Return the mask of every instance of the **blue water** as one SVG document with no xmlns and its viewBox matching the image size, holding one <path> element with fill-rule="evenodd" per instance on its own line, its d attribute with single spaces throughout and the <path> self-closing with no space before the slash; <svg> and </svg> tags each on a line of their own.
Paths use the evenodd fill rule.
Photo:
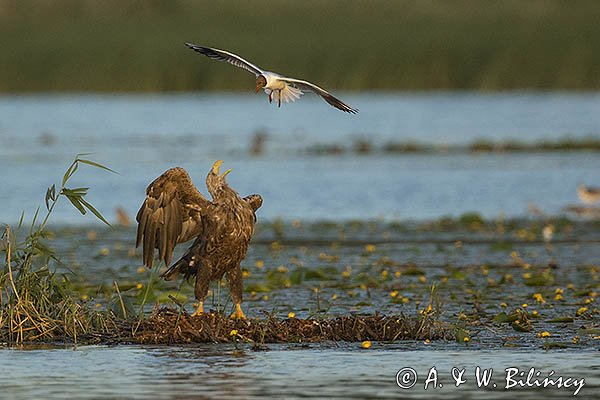
<svg viewBox="0 0 600 400">
<path fill-rule="evenodd" d="M 89 198 L 111 221 L 118 205 L 133 216 L 142 200 L 146 185 L 166 169 L 177 164 L 187 168 L 203 192 L 203 179 L 215 159 L 225 159 L 224 168 L 234 168 L 228 180 L 242 194 L 258 192 L 266 199 L 259 218 L 310 219 L 425 219 L 476 211 L 488 217 L 525 215 L 531 203 L 550 215 L 560 213 L 564 206 L 577 202 L 575 187 L 580 183 L 599 185 L 600 156 L 596 153 L 516 154 L 387 155 L 383 154 L 326 156 L 306 154 L 306 148 L 321 144 L 339 144 L 350 148 L 355 139 L 368 138 L 376 147 L 391 141 L 404 143 L 411 141 L 441 146 L 463 144 L 480 139 L 499 141 L 514 139 L 526 142 L 587 137 L 600 138 L 600 93 L 513 93 L 489 94 L 465 93 L 440 93 L 342 94 L 344 99 L 361 110 L 357 117 L 345 114 L 308 95 L 297 103 L 274 107 L 261 96 L 230 94 L 141 95 L 45 95 L 0 97 L 0 221 L 14 223 L 24 209 L 30 213 L 42 203 L 46 187 L 58 181 L 76 153 L 94 152 L 90 157 L 118 171 L 119 176 L 85 168 L 75 177 L 72 186 L 91 186 Z M 93 222 L 92 217 L 80 217 L 66 205 L 58 207 L 52 221 L 57 223 L 82 224 Z M 252 137 L 258 132 L 266 133 L 265 151 L 260 157 L 249 154 Z"/>
<path fill-rule="evenodd" d="M 320 346 L 294 351 L 294 346 L 272 347 L 271 351 L 257 352 L 246 350 L 236 351 L 232 346 L 214 345 L 179 347 L 118 347 L 90 346 L 76 349 L 0 350 L 0 362 L 3 366 L 0 378 L 4 396 L 15 399 L 45 398 L 110 399 L 122 398 L 143 399 L 266 398 L 334 398 L 339 399 L 390 398 L 515 399 L 535 399 L 540 397 L 558 399 L 573 397 L 576 387 L 506 388 L 506 369 L 513 367 L 526 374 L 533 367 L 541 380 L 554 370 L 554 377 L 584 379 L 584 384 L 576 398 L 596 398 L 600 387 L 600 364 L 594 352 L 531 352 L 500 350 L 490 351 L 459 349 L 441 352 L 422 343 L 392 345 L 382 349 L 361 350 L 358 345 Z M 401 389 L 396 383 L 396 373 L 403 368 L 412 368 L 417 374 L 417 383 L 411 389 Z M 492 378 L 487 388 L 479 388 L 474 374 L 478 367 L 493 370 Z M 465 370 L 463 377 L 467 381 L 456 387 L 451 372 L 454 367 Z M 432 367 L 436 367 L 438 388 L 424 386 Z"/>
</svg>

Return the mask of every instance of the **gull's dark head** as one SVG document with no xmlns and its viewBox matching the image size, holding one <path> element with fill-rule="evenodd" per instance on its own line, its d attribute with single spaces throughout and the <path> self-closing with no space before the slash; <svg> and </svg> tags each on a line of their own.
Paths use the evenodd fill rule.
<svg viewBox="0 0 600 400">
<path fill-rule="evenodd" d="M 265 76 L 261 75 L 259 75 L 256 79 L 256 88 L 255 90 L 257 94 L 261 89 L 265 87 L 267 83 Z"/>
</svg>

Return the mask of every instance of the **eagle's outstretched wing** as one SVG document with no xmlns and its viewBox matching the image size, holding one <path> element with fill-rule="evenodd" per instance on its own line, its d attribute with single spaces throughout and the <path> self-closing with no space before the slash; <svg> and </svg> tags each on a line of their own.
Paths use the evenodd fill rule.
<svg viewBox="0 0 600 400">
<path fill-rule="evenodd" d="M 225 61 L 235 66 L 246 70 L 253 73 L 257 76 L 262 74 L 263 72 L 260 68 L 237 55 L 223 50 L 212 48 L 200 46 L 189 43 L 185 43 L 189 48 L 212 59 L 220 61 Z"/>
<path fill-rule="evenodd" d="M 287 83 L 301 90 L 310 91 L 322 97 L 327 103 L 336 108 L 345 112 L 353 114 L 357 114 L 358 110 L 345 103 L 337 98 L 327 91 L 316 85 L 308 81 L 291 78 L 283 77 L 279 77 L 278 79 Z"/>
<path fill-rule="evenodd" d="M 152 267 L 155 247 L 159 252 L 159 257 L 169 267 L 175 245 L 189 240 L 199 235 L 202 229 L 201 219 L 207 216 L 214 205 L 197 190 L 188 174 L 183 168 L 175 167 L 166 171 L 149 185 L 146 191 L 146 197 L 137 214 L 138 227 L 137 232 L 136 247 L 143 243 L 143 259 L 145 267 Z"/>
</svg>

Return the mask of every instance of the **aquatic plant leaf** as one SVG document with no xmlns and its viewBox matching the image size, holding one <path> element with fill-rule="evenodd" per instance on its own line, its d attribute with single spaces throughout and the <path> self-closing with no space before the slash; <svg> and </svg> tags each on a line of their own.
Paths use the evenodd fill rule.
<svg viewBox="0 0 600 400">
<path fill-rule="evenodd" d="M 99 212 L 88 202 L 82 198 L 78 200 L 100 220 L 104 223 L 109 226 L 111 226 L 111 224 L 102 216 L 100 212 Z"/>
<path fill-rule="evenodd" d="M 85 159 L 77 158 L 76 161 L 93 166 L 99 168 L 100 168 L 113 173 L 117 174 L 119 173 L 103 165 L 93 161 Z"/>
<path fill-rule="evenodd" d="M 65 195 L 73 205 L 73 206 L 79 210 L 81 214 L 85 215 L 86 214 L 86 210 L 85 209 L 81 203 L 81 197 L 65 194 Z"/>
<path fill-rule="evenodd" d="M 70 195 L 73 196 L 82 196 L 86 195 L 89 188 L 77 188 L 73 189 L 63 188 L 62 191 L 62 193 L 68 196 Z"/>
<path fill-rule="evenodd" d="M 493 318 L 493 322 L 497 323 L 512 322 L 516 321 L 518 319 L 518 315 L 515 313 L 511 313 L 510 315 L 504 312 L 500 312 L 498 315 Z"/>
<path fill-rule="evenodd" d="M 579 329 L 578 332 L 580 334 L 599 335 L 600 335 L 600 328 L 581 328 L 583 329 Z"/>
<path fill-rule="evenodd" d="M 520 322 L 520 321 L 515 321 L 511 323 L 511 327 L 516 331 L 521 332 L 530 332 L 532 331 L 532 327 L 531 326 L 528 322 L 524 322 L 518 323 L 516 322 Z"/>
<path fill-rule="evenodd" d="M 465 338 L 469 338 L 471 336 L 470 335 L 469 331 L 463 328 L 456 328 L 455 333 L 455 340 L 460 343 L 464 343 L 465 342 Z"/>
<path fill-rule="evenodd" d="M 50 200 L 55 201 L 56 199 L 55 189 L 55 185 L 53 184 L 52 186 L 48 188 L 46 193 L 45 200 L 45 204 L 48 211 L 50 210 L 49 202 Z"/>
<path fill-rule="evenodd" d="M 71 176 L 76 172 L 78 168 L 78 164 L 77 162 L 73 162 L 69 168 L 67 170 L 63 176 L 62 182 L 61 186 L 64 186 Z"/>
</svg>

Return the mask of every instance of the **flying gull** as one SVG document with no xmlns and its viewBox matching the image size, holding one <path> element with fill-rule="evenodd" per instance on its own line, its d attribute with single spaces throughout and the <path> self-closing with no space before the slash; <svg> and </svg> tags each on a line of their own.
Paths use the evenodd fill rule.
<svg viewBox="0 0 600 400">
<path fill-rule="evenodd" d="M 358 113 L 358 109 L 353 108 L 347 104 L 335 97 L 330 93 L 316 85 L 307 81 L 285 77 L 273 72 L 263 70 L 239 56 L 223 50 L 186 43 L 189 48 L 212 59 L 226 62 L 255 74 L 256 78 L 256 93 L 258 93 L 262 88 L 269 97 L 269 102 L 276 101 L 280 108 L 282 100 L 286 102 L 294 101 L 302 95 L 304 91 L 310 91 L 320 96 L 328 103 L 332 106 L 345 112 L 354 114 Z"/>
</svg>

